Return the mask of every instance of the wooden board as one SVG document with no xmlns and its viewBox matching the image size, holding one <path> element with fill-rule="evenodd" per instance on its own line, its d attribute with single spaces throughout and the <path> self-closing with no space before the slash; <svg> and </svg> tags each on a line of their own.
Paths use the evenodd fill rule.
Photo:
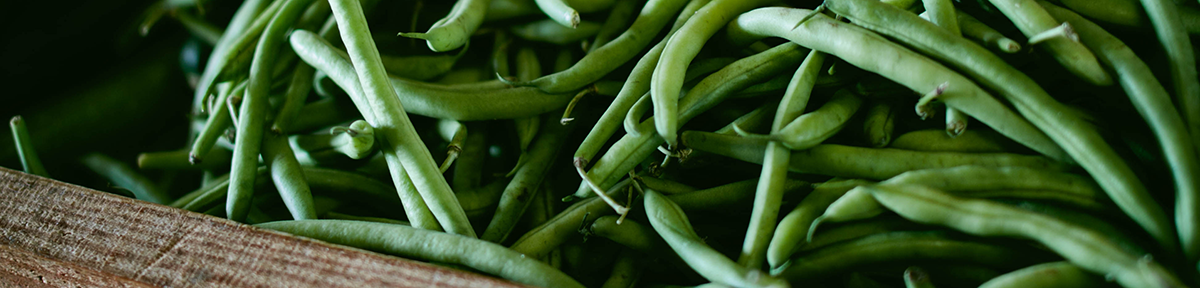
<svg viewBox="0 0 1200 288">
<path fill-rule="evenodd" d="M 477 274 L 265 230 L 210 216 L 122 197 L 0 167 L 0 286 L 109 287 L 467 287 L 527 287 L 521 285 Z"/>
</svg>

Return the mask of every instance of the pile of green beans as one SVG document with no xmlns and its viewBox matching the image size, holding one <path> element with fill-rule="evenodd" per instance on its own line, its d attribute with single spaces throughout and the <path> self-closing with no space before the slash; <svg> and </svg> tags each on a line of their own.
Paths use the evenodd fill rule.
<svg viewBox="0 0 1200 288">
<path fill-rule="evenodd" d="M 817 1 L 705 0 L 467 0 L 408 3 L 360 0 L 251 0 L 151 6 L 178 19 L 192 36 L 212 46 L 205 68 L 195 74 L 189 131 L 172 151 L 144 151 L 133 166 L 97 150 L 80 160 L 102 183 L 96 187 L 126 196 L 333 243 L 478 272 L 524 284 L 545 287 L 1003 287 L 1200 287 L 1200 94 L 1191 35 L 1200 27 L 1197 3 L 1159 0 Z M 23 170 L 40 176 L 60 175 L 53 163 L 41 163 L 23 117 L 9 121 Z M 231 17 L 201 11 L 235 11 Z"/>
</svg>

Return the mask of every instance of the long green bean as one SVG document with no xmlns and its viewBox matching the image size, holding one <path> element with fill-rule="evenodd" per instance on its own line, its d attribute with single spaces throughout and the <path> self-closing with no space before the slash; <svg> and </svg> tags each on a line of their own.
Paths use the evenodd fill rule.
<svg viewBox="0 0 1200 288">
<path fill-rule="evenodd" d="M 9 125 L 22 167 L 26 173 L 37 175 L 44 177 L 49 177 L 49 176 L 35 150 L 25 122 L 21 116 L 15 116 L 9 121 Z"/>
</svg>

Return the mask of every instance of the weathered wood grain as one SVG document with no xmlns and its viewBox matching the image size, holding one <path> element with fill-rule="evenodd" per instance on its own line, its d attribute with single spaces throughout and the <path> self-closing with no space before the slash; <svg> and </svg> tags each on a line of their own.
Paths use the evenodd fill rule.
<svg viewBox="0 0 1200 288">
<path fill-rule="evenodd" d="M 55 286 L 95 286 L 136 287 L 140 285 L 178 287 L 525 287 L 518 284 L 481 275 L 265 230 L 201 214 L 117 196 L 0 167 L 0 267 L 0 281 Z"/>
</svg>

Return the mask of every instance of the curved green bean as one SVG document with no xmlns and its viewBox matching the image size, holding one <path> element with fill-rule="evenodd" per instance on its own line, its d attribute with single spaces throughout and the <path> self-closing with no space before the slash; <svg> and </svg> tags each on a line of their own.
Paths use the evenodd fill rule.
<svg viewBox="0 0 1200 288">
<path fill-rule="evenodd" d="M 1047 10 L 1053 15 L 1074 25 L 1083 43 L 1096 52 L 1102 62 L 1113 68 L 1121 85 L 1138 111 L 1154 131 L 1164 152 L 1166 161 L 1171 168 L 1176 187 L 1175 218 L 1176 226 L 1184 252 L 1190 260 L 1194 261 L 1200 257 L 1200 179 L 1195 175 L 1200 175 L 1200 157 L 1195 149 L 1188 149 L 1196 143 L 1188 138 L 1187 126 L 1175 109 L 1167 92 L 1158 82 L 1149 68 L 1122 42 L 1093 23 L 1067 10 L 1045 3 Z"/>
<path fill-rule="evenodd" d="M 495 212 L 480 239 L 501 244 L 507 237 L 530 205 L 539 187 L 555 163 L 554 159 L 576 125 L 561 125 L 549 118 L 542 120 L 541 132 L 531 146 L 525 163 L 517 169 L 515 175 L 505 188 Z M 545 117 L 555 118 L 554 113 L 548 113 Z"/>
<path fill-rule="evenodd" d="M 21 164 L 25 172 L 44 177 L 50 177 L 44 167 L 33 146 L 32 141 L 25 123 L 22 117 L 18 115 L 11 118 L 9 124 L 12 135 L 18 154 Z"/>
<path fill-rule="evenodd" d="M 868 108 L 863 123 L 863 134 L 866 141 L 873 148 L 882 148 L 887 146 L 891 143 L 895 124 L 895 114 L 892 112 L 891 105 L 884 103 L 875 103 Z"/>
<path fill-rule="evenodd" d="M 998 31 L 988 26 L 969 14 L 961 11 L 957 11 L 957 19 L 961 29 L 962 36 L 972 38 L 1006 53 L 1015 53 L 1021 50 L 1021 45 L 1015 41 L 1007 37 Z"/>
<path fill-rule="evenodd" d="M 130 191 L 137 199 L 158 204 L 165 204 L 169 201 L 170 197 L 153 182 L 124 163 L 102 154 L 93 153 L 85 156 L 80 160 L 83 164 L 93 171 L 107 179 L 116 187 Z"/>
<path fill-rule="evenodd" d="M 594 36 L 600 31 L 602 24 L 594 22 L 586 21 L 579 22 L 574 28 L 570 27 L 565 27 L 551 19 L 546 19 L 518 25 L 511 26 L 508 31 L 520 38 L 531 41 L 549 43 L 560 45 L 566 45 L 578 42 Z"/>
<path fill-rule="evenodd" d="M 204 128 L 200 129 L 199 133 L 192 144 L 188 160 L 193 164 L 200 164 L 205 157 L 213 150 L 212 148 L 218 140 L 232 124 L 232 119 L 229 109 L 219 109 L 221 103 L 225 103 L 230 97 L 236 97 L 241 98 L 244 94 L 248 81 L 243 81 L 231 89 L 233 90 L 223 90 L 219 92 L 215 102 L 217 109 L 210 110 L 209 116 L 205 122 Z"/>
<path fill-rule="evenodd" d="M 1007 273 L 986 282 L 978 287 L 983 288 L 1048 288 L 1052 287 L 1061 288 L 1076 288 L 1111 286 L 1097 275 L 1088 272 L 1073 264 L 1064 261 L 1039 264 Z"/>
<path fill-rule="evenodd" d="M 701 237 L 697 235 L 680 207 L 664 196 L 652 190 L 647 190 L 644 199 L 647 215 L 653 228 L 684 261 L 704 278 L 714 282 L 741 287 L 789 287 L 788 283 L 774 277 L 767 275 L 759 270 L 739 265 L 707 245 Z"/>
<path fill-rule="evenodd" d="M 927 129 L 914 131 L 902 134 L 890 144 L 889 148 L 918 151 L 939 152 L 989 153 L 1000 153 L 1006 151 L 1005 147 L 992 135 L 972 130 L 966 131 L 956 137 L 951 137 L 940 129 Z"/>
<path fill-rule="evenodd" d="M 491 0 L 458 0 L 449 14 L 435 23 L 426 33 L 413 32 L 409 33 L 398 33 L 399 36 L 426 40 L 428 48 L 436 52 L 442 52 L 456 49 L 466 44 L 473 33 L 482 24 Z"/>
<path fill-rule="evenodd" d="M 805 198 L 779 222 L 773 235 L 767 251 L 767 260 L 772 270 L 781 267 L 790 256 L 800 247 L 804 246 L 805 238 L 812 223 L 828 206 L 857 185 L 871 183 L 863 180 L 832 180 L 825 183 L 815 185 L 812 192 Z"/>
<path fill-rule="evenodd" d="M 534 0 L 538 7 L 540 9 L 553 21 L 563 26 L 571 28 L 576 28 L 579 24 L 581 20 L 578 12 L 568 4 L 566 0 Z"/>
<path fill-rule="evenodd" d="M 830 9 L 843 15 L 855 23 L 872 28 L 910 46 L 933 55 L 966 73 L 1006 98 L 1031 122 L 1038 127 L 1096 179 L 1118 206 L 1152 235 L 1166 250 L 1175 250 L 1177 239 L 1166 215 L 1150 196 L 1141 182 L 1130 168 L 1104 140 L 1094 128 L 1040 88 L 1037 83 L 987 50 L 969 41 L 938 30 L 935 26 L 909 13 L 875 5 L 872 1 L 850 0 L 834 0 L 826 3 Z"/>
<path fill-rule="evenodd" d="M 271 178 L 292 217 L 297 220 L 316 219 L 318 215 L 314 207 L 313 197 L 304 173 L 291 148 L 286 136 L 268 133 L 264 137 L 262 148 L 262 154 Z"/>
<path fill-rule="evenodd" d="M 860 186 L 868 191 L 885 207 L 908 219 L 919 222 L 947 226 L 973 235 L 1027 238 L 1038 242 L 1082 268 L 1095 273 L 1103 274 L 1126 287 L 1186 287 L 1176 277 L 1149 257 L 1130 254 L 1101 234 L 1093 230 L 1047 216 L 984 200 L 971 200 L 955 197 L 931 188 L 909 185 Z"/>
<path fill-rule="evenodd" d="M 338 220 L 301 220 L 299 221 L 285 221 L 256 224 L 257 227 L 282 231 L 288 233 L 334 243 L 401 256 L 462 265 L 515 282 L 545 287 L 584 287 L 563 273 L 535 259 L 490 242 L 457 235 L 433 232 L 402 225 L 356 221 Z"/>
</svg>

